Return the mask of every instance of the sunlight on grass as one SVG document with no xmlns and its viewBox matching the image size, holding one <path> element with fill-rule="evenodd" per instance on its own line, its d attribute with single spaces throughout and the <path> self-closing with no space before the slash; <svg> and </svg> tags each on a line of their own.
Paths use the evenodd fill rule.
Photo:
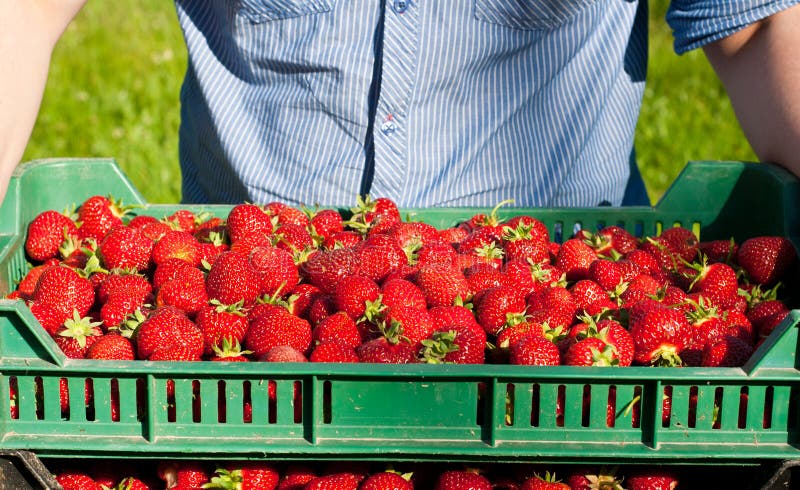
<svg viewBox="0 0 800 490">
<path fill-rule="evenodd" d="M 180 174 L 178 163 L 179 90 L 186 64 L 186 54 L 173 3 L 165 0 L 116 0 L 113 5 L 109 2 L 89 2 L 64 35 L 55 52 L 40 115 L 23 160 L 53 157 L 114 157 L 149 202 L 177 202 L 180 198 Z M 664 18 L 667 1 L 651 1 L 650 64 L 643 108 L 636 135 L 637 154 L 644 178 L 655 203 L 688 160 L 707 159 L 755 160 L 742 134 L 722 87 L 700 51 L 678 57 L 672 50 L 672 36 Z"/>
</svg>

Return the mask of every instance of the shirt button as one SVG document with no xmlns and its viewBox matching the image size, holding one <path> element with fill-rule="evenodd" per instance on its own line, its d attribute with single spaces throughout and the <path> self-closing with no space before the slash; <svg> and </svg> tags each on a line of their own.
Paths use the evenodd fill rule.
<svg viewBox="0 0 800 490">
<path fill-rule="evenodd" d="M 394 132 L 398 128 L 393 120 L 393 116 L 390 114 L 386 116 L 386 117 L 381 125 L 380 130 L 384 135 L 388 135 Z"/>
<path fill-rule="evenodd" d="M 393 3 L 393 10 L 398 14 L 402 14 L 407 10 L 409 2 L 408 0 L 394 0 Z"/>
</svg>

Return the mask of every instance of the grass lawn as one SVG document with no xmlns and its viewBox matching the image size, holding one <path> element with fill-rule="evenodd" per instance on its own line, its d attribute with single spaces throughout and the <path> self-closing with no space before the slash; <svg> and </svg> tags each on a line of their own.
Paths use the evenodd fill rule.
<svg viewBox="0 0 800 490">
<path fill-rule="evenodd" d="M 180 198 L 180 172 L 178 167 L 177 132 L 180 118 L 178 96 L 186 62 L 186 55 L 173 3 L 165 0 L 115 0 L 112 5 L 108 2 L 89 2 L 63 36 L 54 54 L 48 83 L 39 118 L 22 161 L 40 158 L 69 156 L 114 157 L 149 202 L 177 202 Z M 667 1 L 651 1 L 651 22 L 649 80 L 636 136 L 636 143 L 640 166 L 652 198 L 657 200 L 689 159 L 750 160 L 755 159 L 741 132 L 722 88 L 700 50 L 678 58 L 672 50 L 672 37 L 664 18 Z"/>
</svg>

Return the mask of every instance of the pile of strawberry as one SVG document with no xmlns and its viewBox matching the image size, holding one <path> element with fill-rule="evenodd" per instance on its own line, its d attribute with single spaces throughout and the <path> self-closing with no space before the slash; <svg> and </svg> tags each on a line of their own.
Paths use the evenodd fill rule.
<svg viewBox="0 0 800 490">
<path fill-rule="evenodd" d="M 788 313 L 782 282 L 795 275 L 796 252 L 786 237 L 757 236 L 736 244 L 732 239 L 700 242 L 690 230 L 679 227 L 665 229 L 659 236 L 638 238 L 617 225 L 596 231 L 582 230 L 562 243 L 553 241 L 546 226 L 533 216 L 520 215 L 501 222 L 495 212 L 475 215 L 447 229 L 402 219 L 396 204 L 386 198 L 360 200 L 346 217 L 334 209 L 307 210 L 276 203 L 235 205 L 224 218 L 197 214 L 185 208 L 162 218 L 133 214 L 107 197 L 93 196 L 81 204 L 74 215 L 45 210 L 28 225 L 24 249 L 33 266 L 10 297 L 22 299 L 69 358 L 182 361 L 262 361 L 400 363 L 505 363 L 532 365 L 584 365 L 740 366 Z"/>
<path fill-rule="evenodd" d="M 224 489 L 291 490 L 411 490 L 415 489 L 452 490 L 586 490 L 595 489 L 620 490 L 674 490 L 684 478 L 680 471 L 654 467 L 611 468 L 577 465 L 558 467 L 559 475 L 565 475 L 562 481 L 546 467 L 535 465 L 516 466 L 498 465 L 469 468 L 463 468 L 450 464 L 406 464 L 402 472 L 386 465 L 347 462 L 325 465 L 296 463 L 284 464 L 258 461 L 242 462 L 230 462 L 216 467 L 208 462 L 186 460 L 166 460 L 157 462 L 154 468 L 123 469 L 120 464 L 106 465 L 105 469 L 84 470 L 73 466 L 57 473 L 55 478 L 65 490 L 98 490 L 102 488 L 126 490 L 151 490 L 165 488 L 185 490 L 198 490 L 202 488 Z"/>
</svg>

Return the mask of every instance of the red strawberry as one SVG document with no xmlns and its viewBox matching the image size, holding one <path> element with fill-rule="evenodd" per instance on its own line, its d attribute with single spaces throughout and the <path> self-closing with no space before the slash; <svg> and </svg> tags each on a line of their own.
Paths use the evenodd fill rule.
<svg viewBox="0 0 800 490">
<path fill-rule="evenodd" d="M 245 336 L 245 345 L 247 349 L 252 351 L 255 357 L 259 357 L 265 354 L 273 347 L 287 345 L 305 354 L 310 349 L 312 338 L 312 332 L 309 322 L 290 313 L 283 307 L 275 305 L 263 305 L 266 307 L 263 312 L 251 320 L 249 328 Z"/>
<path fill-rule="evenodd" d="M 156 305 L 160 307 L 163 306 L 173 306 L 183 311 L 192 318 L 209 301 L 206 292 L 206 285 L 205 276 L 202 271 L 193 267 L 182 269 L 176 273 L 175 277 L 161 285 L 156 296 Z"/>
<path fill-rule="evenodd" d="M 420 342 L 431 334 L 434 328 L 433 321 L 428 312 L 425 308 L 411 307 L 399 305 L 394 307 L 388 308 L 382 312 L 383 322 L 387 325 L 398 325 L 402 330 L 402 334 L 415 350 L 420 346 Z"/>
<path fill-rule="evenodd" d="M 237 343 L 242 343 L 249 325 L 247 318 L 239 303 L 232 305 L 225 305 L 216 301 L 211 304 L 200 307 L 196 317 L 196 324 L 202 333 L 204 340 L 204 354 L 211 355 L 214 351 L 214 347 L 223 347 L 222 342 L 226 339 L 230 344 Z"/>
<path fill-rule="evenodd" d="M 310 255 L 306 261 L 301 265 L 301 274 L 309 282 L 317 287 L 324 292 L 329 293 L 335 292 L 337 284 L 342 277 L 352 274 L 355 270 L 357 266 L 357 261 L 353 249 L 342 248 L 325 251 L 318 251 Z"/>
<path fill-rule="evenodd" d="M 175 258 L 173 259 L 169 259 L 163 262 L 156 267 L 152 275 L 152 287 L 157 290 L 166 282 L 175 278 L 182 269 L 189 268 L 194 268 L 192 265 L 180 259 Z"/>
<path fill-rule="evenodd" d="M 164 218 L 164 222 L 168 224 L 172 229 L 181 231 L 192 234 L 196 231 L 197 224 L 200 220 L 200 217 L 196 216 L 191 210 L 185 209 L 180 209 Z"/>
<path fill-rule="evenodd" d="M 414 490 L 414 485 L 410 482 L 411 474 L 402 475 L 395 472 L 386 471 L 369 475 L 362 483 L 358 490 Z"/>
<path fill-rule="evenodd" d="M 279 484 L 276 490 L 304 490 L 306 484 L 317 476 L 313 470 L 307 467 L 300 465 L 291 465 L 286 468 Z"/>
<path fill-rule="evenodd" d="M 720 262 L 730 264 L 737 254 L 739 246 L 735 243 L 733 239 L 727 240 L 713 240 L 700 242 L 698 245 L 699 251 L 708 258 L 709 262 Z"/>
<path fill-rule="evenodd" d="M 611 319 L 606 319 L 597 322 L 597 336 L 610 345 L 614 347 L 616 355 L 619 361 L 618 366 L 631 366 L 634 355 L 634 342 L 630 332 L 623 327 L 619 322 Z"/>
<path fill-rule="evenodd" d="M 38 280 L 42 273 L 49 268 L 59 264 L 58 259 L 49 259 L 42 264 L 32 267 L 26 274 L 17 286 L 17 291 L 19 292 L 22 299 L 28 300 L 32 298 Z"/>
<path fill-rule="evenodd" d="M 516 287 L 519 285 L 507 279 L 509 277 L 493 265 L 486 263 L 477 263 L 470 266 L 464 270 L 464 276 L 467 278 L 470 290 L 480 294 L 484 291 L 507 284 L 512 284 Z M 520 288 L 520 294 L 524 297 L 530 289 L 530 287 L 524 289 Z"/>
<path fill-rule="evenodd" d="M 382 336 L 368 341 L 360 345 L 356 348 L 356 352 L 359 357 L 360 362 L 367 363 L 402 364 L 412 363 L 416 362 L 416 354 L 411 343 L 402 336 L 402 328 L 397 324 L 387 326 Z"/>
<path fill-rule="evenodd" d="M 124 226 L 114 226 L 103 238 L 99 243 L 98 248 L 102 263 L 107 269 L 131 269 L 139 271 L 144 271 L 150 267 L 151 255 L 154 245 L 153 241 L 146 237 L 137 229 Z"/>
<path fill-rule="evenodd" d="M 644 307 L 642 302 L 638 302 L 631 311 L 629 328 L 634 341 L 635 351 L 635 361 L 644 365 L 681 365 L 679 354 L 691 340 L 692 330 L 687 319 L 680 311 L 664 306 L 657 302 Z M 644 308 L 642 312 L 632 311 L 638 308 Z"/>
<path fill-rule="evenodd" d="M 690 262 L 694 260 L 697 254 L 699 242 L 693 232 L 686 228 L 678 227 L 664 229 L 659 237 L 665 242 L 669 252 L 686 262 Z"/>
<path fill-rule="evenodd" d="M 524 337 L 509 347 L 509 362 L 512 364 L 531 365 L 548 366 L 557 366 L 561 364 L 560 353 L 558 347 L 551 341 L 543 337 L 536 334 L 531 334 Z"/>
<path fill-rule="evenodd" d="M 544 310 L 560 312 L 565 316 L 569 318 L 569 324 L 577 310 L 576 302 L 570 291 L 561 285 L 544 289 L 538 293 L 530 295 L 527 300 L 529 307 L 529 311 Z"/>
<path fill-rule="evenodd" d="M 309 361 L 305 354 L 288 345 L 278 345 L 271 348 L 264 354 L 258 358 L 258 361 L 263 362 L 290 363 L 304 363 Z"/>
<path fill-rule="evenodd" d="M 768 286 L 776 283 L 796 261 L 797 254 L 791 242 L 786 238 L 778 236 L 761 236 L 745 240 L 740 246 L 736 256 L 738 264 L 744 269 L 752 282 Z"/>
<path fill-rule="evenodd" d="M 109 333 L 99 337 L 88 349 L 84 358 L 91 359 L 118 360 L 135 360 L 135 354 L 133 345 L 129 339 L 117 333 Z"/>
<path fill-rule="evenodd" d="M 252 249 L 249 256 L 250 263 L 259 275 L 260 294 L 271 296 L 278 292 L 284 294 L 294 289 L 300 281 L 299 271 L 291 254 L 287 251 L 277 247 L 258 246 Z"/>
<path fill-rule="evenodd" d="M 122 225 L 122 218 L 128 214 L 130 208 L 122 206 L 121 202 L 117 201 L 110 197 L 98 196 L 92 196 L 82 203 L 78 210 L 78 216 L 77 220 L 80 224 L 78 231 L 81 238 L 93 238 L 98 243 L 112 227 Z"/>
<path fill-rule="evenodd" d="M 240 204 L 233 207 L 228 214 L 226 221 L 231 242 L 234 243 L 248 236 L 255 235 L 260 235 L 264 236 L 272 234 L 273 226 L 270 216 L 261 208 L 253 204 Z"/>
<path fill-rule="evenodd" d="M 206 278 L 206 290 L 209 299 L 215 299 L 224 304 L 234 304 L 240 302 L 247 306 L 254 302 L 260 291 L 260 275 L 245 256 L 235 251 L 228 251 L 220 254 L 212 266 Z"/>
<path fill-rule="evenodd" d="M 58 473 L 55 478 L 59 485 L 65 490 L 100 490 L 102 489 L 101 485 L 85 473 L 74 470 L 69 470 Z"/>
<path fill-rule="evenodd" d="M 615 366 L 619 365 L 619 359 L 613 347 L 597 337 L 588 337 L 571 345 L 564 355 L 563 364 L 571 366 Z"/>
<path fill-rule="evenodd" d="M 393 239 L 404 250 L 409 247 L 422 246 L 434 242 L 439 241 L 438 230 L 430 224 L 419 222 L 397 222 L 386 230 L 386 234 Z"/>
<path fill-rule="evenodd" d="M 155 244 L 152 249 L 152 260 L 157 265 L 169 259 L 177 258 L 195 266 L 200 266 L 199 242 L 193 235 L 184 231 L 170 230 L 161 237 Z"/>
<path fill-rule="evenodd" d="M 423 291 L 416 285 L 410 281 L 398 278 L 387 281 L 381 286 L 381 303 L 388 307 L 400 305 L 425 308 L 427 303 Z"/>
<path fill-rule="evenodd" d="M 355 247 L 355 252 L 357 264 L 357 269 L 358 274 L 365 276 L 377 282 L 383 281 L 389 274 L 408 264 L 408 259 L 406 254 L 398 244 L 387 235 L 371 235 L 367 240 Z"/>
<path fill-rule="evenodd" d="M 527 305 L 524 296 L 515 288 L 511 286 L 501 286 L 486 291 L 481 297 L 477 306 L 476 317 L 478 322 L 489 335 L 495 335 L 508 325 L 524 321 L 525 317 L 525 312 Z"/>
<path fill-rule="evenodd" d="M 456 470 L 449 470 L 440 474 L 436 482 L 434 490 L 491 490 L 492 486 L 488 479 L 480 474 L 468 471 Z"/>
<path fill-rule="evenodd" d="M 380 295 L 380 288 L 373 280 L 367 277 L 358 275 L 349 275 L 341 278 L 333 294 L 334 304 L 339 311 L 343 311 L 354 320 L 358 320 L 364 315 L 367 308 L 367 304 L 375 302 Z"/>
<path fill-rule="evenodd" d="M 209 481 L 209 472 L 204 463 L 199 461 L 167 460 L 159 460 L 157 467 L 157 475 L 165 484 L 165 488 L 198 489 Z"/>
<path fill-rule="evenodd" d="M 562 244 L 556 258 L 555 265 L 566 274 L 566 280 L 573 281 L 583 279 L 588 277 L 588 272 L 592 262 L 597 259 L 597 254 L 593 249 L 581 240 L 577 239 L 569 239 Z"/>
<path fill-rule="evenodd" d="M 703 350 L 702 361 L 702 365 L 706 367 L 736 367 L 743 366 L 752 355 L 754 350 L 751 344 L 737 337 L 728 335 L 717 339 L 707 344 Z"/>
<path fill-rule="evenodd" d="M 709 264 L 696 264 L 691 268 L 697 273 L 689 278 L 692 280 L 688 291 L 698 293 L 709 300 L 713 305 L 726 308 L 732 305 L 738 296 L 738 284 L 736 274 L 733 268 L 726 264 L 720 262 Z"/>
<path fill-rule="evenodd" d="M 335 340 L 331 340 L 318 343 L 313 349 L 308 361 L 315 362 L 351 363 L 359 362 L 359 358 L 353 346 L 343 342 Z"/>
<path fill-rule="evenodd" d="M 251 359 L 245 356 L 252 353 L 252 351 L 244 350 L 242 348 L 239 341 L 235 339 L 233 341 L 229 340 L 229 337 L 223 337 L 221 341 L 214 345 L 212 349 L 213 355 L 208 359 L 215 362 L 247 362 Z"/>
<path fill-rule="evenodd" d="M 602 467 L 599 472 L 589 468 L 582 468 L 580 467 L 573 470 L 566 480 L 566 482 L 572 490 L 591 490 L 595 489 L 610 490 L 624 490 L 620 479 L 616 477 L 613 470 L 609 471 Z"/>
<path fill-rule="evenodd" d="M 296 255 L 306 250 L 314 249 L 314 240 L 305 226 L 290 223 L 286 223 L 279 226 L 273 233 L 273 240 L 276 247 L 285 250 L 293 255 Z"/>
<path fill-rule="evenodd" d="M 336 211 L 332 209 L 322 209 L 312 214 L 310 218 L 309 226 L 316 241 L 317 245 L 321 245 L 326 239 L 339 232 L 343 231 L 343 221 L 341 215 Z"/>
<path fill-rule="evenodd" d="M 444 329 L 453 326 L 480 327 L 475 318 L 472 312 L 468 307 L 460 305 L 455 305 L 451 306 L 443 306 L 430 308 L 428 311 L 435 329 Z"/>
<path fill-rule="evenodd" d="M 79 318 L 87 315 L 95 300 L 94 288 L 89 280 L 81 276 L 74 270 L 65 266 L 50 267 L 42 273 L 36 285 L 33 295 L 33 300 L 37 302 L 46 303 L 68 317 L 72 317 L 74 309 L 78 311 Z"/>
<path fill-rule="evenodd" d="M 460 298 L 465 301 L 469 299 L 471 295 L 468 282 L 461 271 L 451 266 L 440 264 L 431 264 L 422 267 L 417 271 L 414 281 L 424 293 L 429 307 L 442 306 L 450 306 L 455 304 L 456 298 Z"/>
<path fill-rule="evenodd" d="M 77 227 L 70 217 L 52 210 L 48 210 L 37 215 L 28 225 L 25 241 L 25 250 L 27 254 L 33 261 L 41 262 L 58 256 L 61 244 L 68 239 L 77 241 L 79 236 Z"/>
<path fill-rule="evenodd" d="M 574 283 L 570 289 L 578 314 L 584 314 L 592 316 L 599 314 L 606 310 L 613 310 L 617 308 L 616 304 L 610 299 L 609 295 L 603 287 L 598 283 L 590 279 L 581 279 Z"/>
<path fill-rule="evenodd" d="M 471 327 L 454 326 L 444 329 L 434 331 L 428 338 L 421 341 L 422 345 L 421 356 L 423 362 L 436 364 L 441 363 L 470 364 L 483 364 L 485 360 L 486 335 L 480 326 Z"/>
<path fill-rule="evenodd" d="M 304 490 L 358 490 L 359 485 L 364 476 L 351 473 L 336 473 L 334 474 L 317 477 L 309 481 L 304 488 Z"/>
<path fill-rule="evenodd" d="M 507 225 L 503 227 L 502 244 L 506 260 L 513 260 L 518 259 L 535 263 L 541 263 L 549 261 L 549 248 L 548 250 L 549 239 L 545 228 L 545 235 L 540 232 L 534 232 L 535 224 L 520 221 L 516 226 Z"/>
<path fill-rule="evenodd" d="M 339 311 L 322 319 L 312 331 L 312 337 L 313 341 L 320 343 L 330 342 L 334 341 L 343 343 L 354 348 L 362 343 L 362 335 L 354 320 L 349 315 L 342 311 Z"/>
<path fill-rule="evenodd" d="M 760 337 L 767 337 L 772 331 L 789 313 L 788 307 L 781 300 L 768 300 L 759 302 L 750 308 L 746 313 L 746 317 L 750 322 L 754 331 L 756 331 Z"/>
<path fill-rule="evenodd" d="M 536 475 L 526 480 L 521 487 L 520 490 L 569 490 L 570 486 L 556 479 L 554 474 L 547 472 L 544 477 Z"/>
<path fill-rule="evenodd" d="M 244 463 L 230 464 L 226 465 L 226 468 L 217 468 L 208 485 L 204 485 L 204 488 L 227 488 L 245 490 L 273 490 L 277 487 L 280 477 L 276 468 L 272 465 L 268 463 L 256 461 L 249 461 Z"/>
<path fill-rule="evenodd" d="M 31 312 L 48 334 L 54 335 L 57 331 L 71 315 L 66 314 L 50 304 L 36 301 L 32 301 L 28 305 Z"/>
<path fill-rule="evenodd" d="M 339 248 L 351 248 L 356 246 L 363 240 L 363 236 L 357 232 L 350 230 L 344 230 L 333 234 L 324 240 L 321 248 L 327 250 L 331 250 Z"/>
<path fill-rule="evenodd" d="M 623 281 L 622 270 L 619 262 L 603 259 L 598 259 L 591 263 L 588 273 L 588 278 L 599 284 L 605 291 L 612 291 Z"/>
<path fill-rule="evenodd" d="M 194 323 L 190 321 L 182 311 L 170 306 L 166 306 L 155 309 L 138 328 L 135 335 L 138 358 L 148 360 L 157 350 L 173 347 L 185 348 L 190 358 L 199 360 L 203 351 L 203 335 Z"/>
<path fill-rule="evenodd" d="M 676 475 L 671 470 L 660 468 L 649 468 L 635 471 L 628 475 L 625 481 L 627 490 L 674 490 L 678 487 L 679 481 Z"/>
<path fill-rule="evenodd" d="M 458 254 L 454 247 L 449 242 L 441 241 L 436 241 L 427 243 L 419 248 L 411 257 L 416 260 L 416 265 L 420 266 L 427 264 L 439 263 L 446 264 L 454 264 Z"/>
</svg>

